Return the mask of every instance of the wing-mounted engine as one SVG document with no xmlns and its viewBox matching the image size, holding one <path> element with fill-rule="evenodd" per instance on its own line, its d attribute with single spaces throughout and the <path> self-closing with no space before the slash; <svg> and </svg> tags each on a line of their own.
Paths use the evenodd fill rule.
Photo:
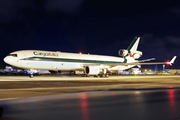
<svg viewBox="0 0 180 120">
<path fill-rule="evenodd" d="M 87 66 L 85 69 L 85 73 L 89 75 L 98 75 L 100 72 L 100 68 L 93 66 Z"/>
<path fill-rule="evenodd" d="M 108 74 L 108 70 L 105 68 L 100 68 L 96 66 L 86 66 L 85 69 L 85 76 L 90 76 L 99 77 L 97 76 L 102 77 L 108 77 L 109 75 Z"/>
</svg>

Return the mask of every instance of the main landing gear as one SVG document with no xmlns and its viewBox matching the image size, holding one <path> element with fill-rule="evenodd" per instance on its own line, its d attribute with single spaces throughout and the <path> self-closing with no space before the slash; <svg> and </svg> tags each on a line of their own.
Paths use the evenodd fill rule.
<svg viewBox="0 0 180 120">
<path fill-rule="evenodd" d="M 100 74 L 98 75 L 94 75 L 94 77 L 107 78 L 110 76 L 107 74 Z"/>
<path fill-rule="evenodd" d="M 99 75 L 101 78 L 108 78 L 110 76 L 107 74 L 103 74 Z"/>
<path fill-rule="evenodd" d="M 102 69 L 102 74 L 98 75 L 102 78 L 106 78 L 104 77 L 108 78 L 109 76 L 107 72 L 107 69 Z"/>
<path fill-rule="evenodd" d="M 107 74 L 105 74 L 93 75 L 84 74 L 80 76 L 84 77 L 88 77 L 93 76 L 97 78 L 99 77 L 102 78 L 108 78 L 110 76 Z"/>
<path fill-rule="evenodd" d="M 100 74 L 98 75 L 94 75 L 94 77 L 107 78 L 110 76 L 107 74 Z"/>
</svg>

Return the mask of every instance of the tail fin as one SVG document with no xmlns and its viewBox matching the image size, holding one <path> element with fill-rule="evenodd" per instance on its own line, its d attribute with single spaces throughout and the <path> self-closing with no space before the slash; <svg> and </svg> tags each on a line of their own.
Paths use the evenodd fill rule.
<svg viewBox="0 0 180 120">
<path fill-rule="evenodd" d="M 118 51 L 120 52 L 118 52 L 120 56 L 123 56 L 126 60 L 126 57 L 133 58 L 133 59 L 137 59 L 141 57 L 142 56 L 142 52 L 141 51 L 137 51 L 138 45 L 139 45 L 140 37 L 135 37 L 131 44 L 130 45 L 127 49 L 122 49 Z"/>
<path fill-rule="evenodd" d="M 129 53 L 137 51 L 138 45 L 139 45 L 140 37 L 135 37 L 131 44 L 130 45 L 127 50 L 128 50 Z"/>
</svg>

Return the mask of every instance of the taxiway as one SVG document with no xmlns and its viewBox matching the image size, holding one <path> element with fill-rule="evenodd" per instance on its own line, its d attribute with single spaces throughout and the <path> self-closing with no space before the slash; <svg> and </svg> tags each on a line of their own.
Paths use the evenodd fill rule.
<svg viewBox="0 0 180 120">
<path fill-rule="evenodd" d="M 169 75 L 161 76 L 152 75 L 148 76 L 111 76 L 108 78 L 95 78 L 91 77 L 87 78 L 77 77 L 57 76 L 59 77 L 51 76 L 37 76 L 33 78 L 29 78 L 26 76 L 0 76 L 0 112 L 2 115 L 1 120 L 20 120 L 24 119 L 29 120 L 38 120 L 40 119 L 47 120 L 51 119 L 56 120 L 63 119 L 86 120 L 97 120 L 101 119 L 106 120 L 112 119 L 115 120 L 124 119 L 147 120 L 161 120 L 159 119 L 168 120 L 175 120 L 180 119 L 179 110 L 180 112 L 180 76 L 176 75 Z"/>
<path fill-rule="evenodd" d="M 0 76 L 0 100 L 9 99 L 13 99 L 31 97 L 40 96 L 51 95 L 55 95 L 59 94 L 76 92 L 83 91 L 97 90 L 118 89 L 132 89 L 137 90 L 135 89 L 160 88 L 167 88 L 180 87 L 180 76 L 178 75 L 158 75 L 160 76 L 155 75 L 151 75 L 147 76 L 144 75 L 140 76 L 111 76 L 108 78 L 98 78 L 90 77 L 58 76 L 35 76 L 34 78 L 30 78 L 26 76 Z"/>
</svg>

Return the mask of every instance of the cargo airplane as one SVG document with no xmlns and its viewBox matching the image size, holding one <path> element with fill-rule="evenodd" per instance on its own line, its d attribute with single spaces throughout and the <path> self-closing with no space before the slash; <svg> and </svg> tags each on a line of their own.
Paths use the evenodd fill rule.
<svg viewBox="0 0 180 120">
<path fill-rule="evenodd" d="M 133 67 L 136 66 L 140 67 L 142 65 L 164 64 L 168 64 L 172 65 L 177 57 L 175 55 L 172 60 L 169 62 L 165 62 L 147 63 L 146 61 L 154 60 L 155 58 L 148 59 L 139 61 L 135 59 L 137 59 L 142 56 L 142 52 L 137 50 L 138 45 L 140 40 L 140 37 L 135 37 L 135 38 L 127 49 L 122 49 L 118 52 L 121 57 L 117 57 L 100 55 L 82 54 L 74 53 L 58 52 L 60 51 L 54 52 L 50 51 L 30 50 L 23 50 L 10 53 L 9 55 L 4 58 L 4 60 L 6 63 L 11 65 L 17 67 L 30 70 L 30 76 L 32 79 L 33 75 L 33 71 L 36 70 L 52 70 L 57 71 L 61 70 L 66 71 L 84 71 L 84 76 L 108 77 L 108 73 L 110 73 L 110 71 L 120 71 L 128 69 Z"/>
</svg>

